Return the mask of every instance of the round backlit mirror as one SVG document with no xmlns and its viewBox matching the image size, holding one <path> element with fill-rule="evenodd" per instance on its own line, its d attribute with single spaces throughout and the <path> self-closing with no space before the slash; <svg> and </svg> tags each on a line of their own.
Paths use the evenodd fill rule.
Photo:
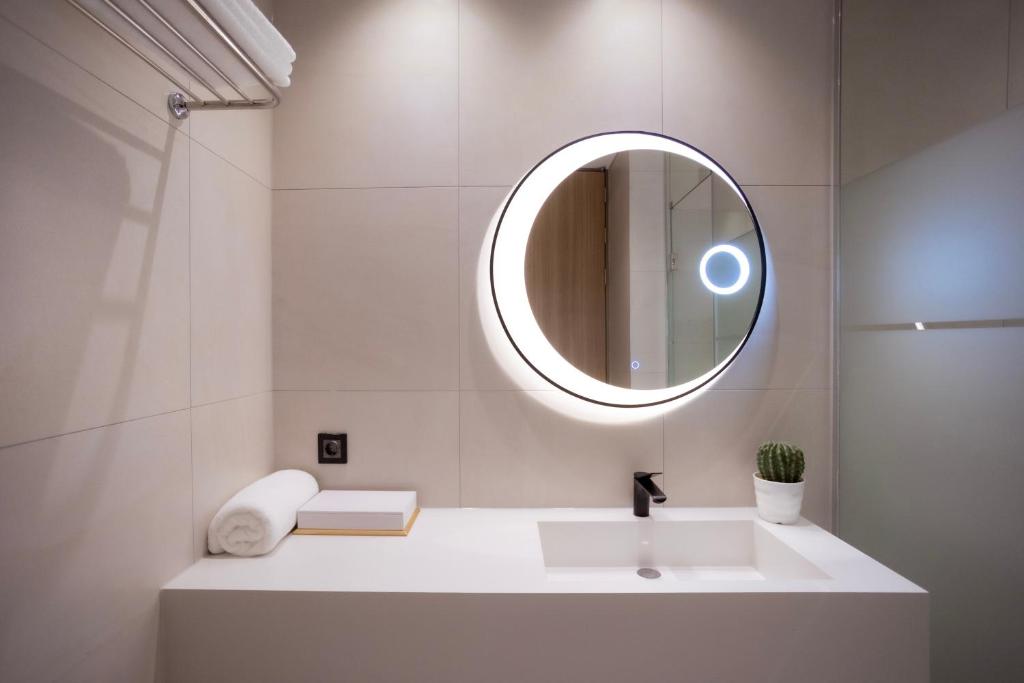
<svg viewBox="0 0 1024 683">
<path fill-rule="evenodd" d="M 729 174 L 708 156 L 683 142 L 654 133 L 625 132 L 594 135 L 574 142 L 547 156 L 518 183 L 499 211 L 491 246 L 490 271 L 493 301 L 508 338 L 525 361 L 553 385 L 580 398 L 606 405 L 632 407 L 666 403 L 701 388 L 724 370 L 744 346 L 758 319 L 765 288 L 765 242 L 747 197 Z"/>
</svg>

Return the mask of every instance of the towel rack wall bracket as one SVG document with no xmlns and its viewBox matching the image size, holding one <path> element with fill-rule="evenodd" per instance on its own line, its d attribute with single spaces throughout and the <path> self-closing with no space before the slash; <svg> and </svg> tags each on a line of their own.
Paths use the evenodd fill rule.
<svg viewBox="0 0 1024 683">
<path fill-rule="evenodd" d="M 187 100 L 183 94 L 178 92 L 175 92 L 168 95 L 167 101 L 168 107 L 171 113 L 176 119 L 181 120 L 188 118 L 190 112 L 187 105 Z"/>
</svg>

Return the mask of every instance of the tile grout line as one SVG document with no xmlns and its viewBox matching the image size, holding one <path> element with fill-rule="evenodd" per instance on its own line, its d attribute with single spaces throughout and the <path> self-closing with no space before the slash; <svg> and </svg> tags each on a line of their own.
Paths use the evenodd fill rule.
<svg viewBox="0 0 1024 683">
<path fill-rule="evenodd" d="M 667 469 L 666 440 L 665 432 L 666 428 L 666 414 L 663 413 L 660 417 L 661 423 L 662 449 L 662 462 L 661 471 L 664 473 L 662 477 L 663 485 L 668 476 Z"/>
<path fill-rule="evenodd" d="M 275 390 L 271 388 L 227 397 L 202 403 L 190 405 L 190 408 L 194 409 L 207 407 L 258 396 L 264 394 L 271 393 Z"/>
<path fill-rule="evenodd" d="M 193 442 L 194 422 L 193 412 L 192 354 L 192 240 L 192 159 L 192 147 L 189 143 L 187 153 L 188 162 L 187 171 L 187 247 L 188 251 L 186 287 L 187 295 L 187 339 L 188 347 L 186 377 L 189 390 L 189 460 L 190 467 L 191 525 L 191 540 L 193 562 L 197 561 L 195 543 L 196 536 L 195 513 L 195 475 Z"/>
<path fill-rule="evenodd" d="M 258 395 L 265 393 L 419 393 L 461 393 L 465 392 L 476 393 L 558 393 L 562 390 L 555 389 L 487 388 L 471 387 L 462 389 L 457 388 L 447 389 L 358 389 L 336 388 L 312 388 L 308 389 L 296 388 L 283 389 L 279 388 L 231 398 L 200 405 L 195 407 L 202 407 Z M 718 394 L 742 392 L 802 392 L 831 391 L 833 387 L 829 386 L 812 386 L 786 387 L 742 387 L 706 389 L 708 394 Z"/>
<path fill-rule="evenodd" d="M 360 186 L 356 185 L 340 186 L 320 186 L 298 187 L 275 187 L 273 191 L 284 192 L 305 192 L 338 190 L 345 191 L 372 190 L 409 189 L 458 189 L 462 187 L 477 188 L 494 188 L 505 187 L 502 185 L 461 185 L 457 183 L 452 184 L 412 185 L 370 185 Z"/>
<path fill-rule="evenodd" d="M 840 390 L 839 382 L 841 334 L 839 330 L 841 322 L 839 300 L 841 288 L 840 272 L 841 224 L 840 220 L 842 167 L 842 91 L 843 0 L 834 0 L 833 11 L 833 61 L 832 148 L 834 153 L 832 165 L 832 187 L 830 193 L 830 240 L 831 256 L 830 341 L 829 349 L 831 354 L 829 401 L 829 419 L 831 456 L 830 465 L 832 469 L 830 481 L 830 530 L 838 536 L 840 459 L 839 436 L 839 416 L 838 411 Z"/>
<path fill-rule="evenodd" d="M 8 444 L 0 445 L 0 451 L 27 445 L 53 439 L 61 438 L 91 431 L 113 427 L 178 413 L 191 410 L 189 406 L 185 407 L 129 418 L 99 425 L 96 425 L 21 441 Z"/>
<path fill-rule="evenodd" d="M 448 393 L 459 392 L 460 388 L 438 388 L 414 389 L 350 388 L 327 387 L 305 388 L 277 388 L 213 402 L 204 405 L 210 405 L 264 393 L 277 392 L 291 392 L 326 393 L 330 392 L 351 393 Z"/>
<path fill-rule="evenodd" d="M 268 188 L 275 192 L 305 192 L 328 191 L 359 191 L 392 190 L 469 189 L 499 189 L 506 190 L 515 184 L 478 184 L 436 185 L 390 185 L 299 187 L 286 187 Z M 834 186 L 829 183 L 748 183 L 740 181 L 739 186 L 745 188 L 751 187 L 782 188 L 806 187 L 815 188 L 830 188 Z M 239 167 L 228 160 L 224 159 L 228 163 L 234 166 L 257 182 L 259 181 Z M 222 157 L 197 141 L 205 149 L 223 159 Z"/>
<path fill-rule="evenodd" d="M 224 155 L 211 148 L 188 133 L 183 133 L 189 140 L 202 147 L 207 151 L 245 175 L 266 190 L 273 191 L 273 188 L 262 181 L 254 175 Z"/>
<path fill-rule="evenodd" d="M 461 18 L 462 0 L 456 2 L 456 180 L 458 184 L 457 195 L 457 284 L 457 333 L 458 337 L 457 346 L 457 418 L 456 422 L 457 474 L 457 497 L 458 505 L 461 509 L 463 502 L 462 469 L 462 439 L 461 422 L 462 382 L 461 370 L 462 352 L 462 289 L 463 285 L 462 268 L 462 227 L 461 218 L 462 204 L 461 199 L 462 187 L 461 164 Z"/>
</svg>

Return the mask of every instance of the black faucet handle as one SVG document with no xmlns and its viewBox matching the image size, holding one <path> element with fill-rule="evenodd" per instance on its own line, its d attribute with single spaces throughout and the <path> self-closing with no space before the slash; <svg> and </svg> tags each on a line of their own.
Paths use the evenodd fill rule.
<svg viewBox="0 0 1024 683">
<path fill-rule="evenodd" d="M 651 472 L 636 471 L 634 474 L 634 479 L 637 480 L 646 479 L 650 479 L 655 476 L 658 476 L 664 474 L 661 472 Z"/>
</svg>

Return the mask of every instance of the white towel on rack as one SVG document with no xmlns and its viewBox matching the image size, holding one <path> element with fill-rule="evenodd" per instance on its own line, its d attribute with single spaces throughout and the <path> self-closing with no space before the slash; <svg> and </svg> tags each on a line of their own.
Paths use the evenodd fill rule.
<svg viewBox="0 0 1024 683">
<path fill-rule="evenodd" d="M 318 483 L 309 473 L 299 470 L 280 470 L 260 479 L 241 490 L 223 505 L 210 523 L 208 534 L 208 547 L 211 553 L 217 554 L 225 552 L 241 556 L 254 556 L 269 553 L 292 529 L 296 523 L 298 509 L 319 492 Z"/>
<path fill-rule="evenodd" d="M 285 87 L 289 85 L 295 52 L 284 38 L 251 0 L 198 0 L 198 4 L 210 14 L 274 85 Z M 256 87 L 260 83 L 230 49 L 183 0 L 144 0 L 251 97 L 264 97 L 264 89 Z M 161 42 L 179 59 L 213 86 L 215 91 L 205 95 L 207 88 L 193 78 L 190 85 L 203 100 L 214 96 L 217 91 L 230 99 L 239 97 L 222 78 L 167 29 L 137 0 L 110 0 L 113 4 Z M 128 24 L 105 0 L 78 0 L 134 46 L 144 51 L 173 74 L 188 77 L 177 65 Z"/>
<path fill-rule="evenodd" d="M 274 84 L 283 87 L 290 85 L 290 75 L 296 54 L 290 45 L 267 18 L 251 0 L 202 0 L 202 4 L 227 32 L 264 72 Z"/>
</svg>

